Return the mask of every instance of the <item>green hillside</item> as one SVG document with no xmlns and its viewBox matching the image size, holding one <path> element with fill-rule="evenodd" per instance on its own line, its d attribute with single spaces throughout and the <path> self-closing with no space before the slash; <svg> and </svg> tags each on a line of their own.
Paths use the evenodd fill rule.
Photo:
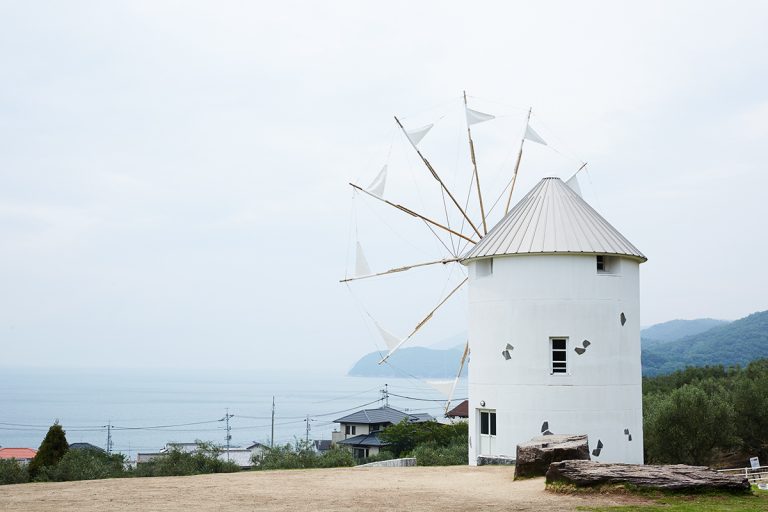
<svg viewBox="0 0 768 512">
<path fill-rule="evenodd" d="M 744 365 L 756 359 L 768 357 L 768 311 L 753 314 L 739 320 L 712 328 L 706 331 L 669 342 L 651 345 L 644 343 L 642 356 L 643 374 L 649 376 L 665 374 L 690 366 L 723 365 Z"/>
</svg>

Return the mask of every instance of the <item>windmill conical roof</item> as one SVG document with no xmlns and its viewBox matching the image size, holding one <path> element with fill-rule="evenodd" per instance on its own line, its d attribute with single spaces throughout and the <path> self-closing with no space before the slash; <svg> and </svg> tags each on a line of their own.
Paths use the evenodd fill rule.
<svg viewBox="0 0 768 512">
<path fill-rule="evenodd" d="M 643 262 L 648 259 L 617 230 L 612 226 L 576 193 L 559 178 L 544 178 L 524 197 L 463 257 L 463 261 L 495 256 L 525 254 L 547 254 L 568 253 L 617 255 L 631 257 Z"/>
</svg>

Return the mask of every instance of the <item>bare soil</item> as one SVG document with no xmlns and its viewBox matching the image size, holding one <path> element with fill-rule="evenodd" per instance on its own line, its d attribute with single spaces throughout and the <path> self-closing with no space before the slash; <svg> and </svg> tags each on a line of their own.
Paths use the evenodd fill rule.
<svg viewBox="0 0 768 512">
<path fill-rule="evenodd" d="M 183 512 L 200 511 L 338 511 L 363 510 L 367 512 L 393 510 L 450 512 L 475 510 L 570 511 L 580 506 L 602 506 L 643 503 L 642 498 L 620 495 L 576 495 L 556 494 L 545 491 L 543 478 L 513 482 L 512 467 L 489 466 L 479 467 L 456 466 L 450 467 L 377 468 L 358 468 L 249 472 L 184 477 L 136 478 L 56 483 L 40 483 L 0 486 L 0 511 L 48 512 L 55 511 L 101 512 L 122 510 Z"/>
</svg>

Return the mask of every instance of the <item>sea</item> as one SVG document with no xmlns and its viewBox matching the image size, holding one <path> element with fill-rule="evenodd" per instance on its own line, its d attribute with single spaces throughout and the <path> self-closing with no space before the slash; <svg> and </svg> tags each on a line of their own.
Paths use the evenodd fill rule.
<svg viewBox="0 0 768 512">
<path fill-rule="evenodd" d="M 106 449 L 109 436 L 112 451 L 122 453 L 132 460 L 138 452 L 158 451 L 170 442 L 210 441 L 222 445 L 226 444 L 228 414 L 230 445 L 244 447 L 256 442 L 268 444 L 271 438 L 273 397 L 274 401 L 274 440 L 276 444 L 295 443 L 297 439 L 330 439 L 332 431 L 339 426 L 333 421 L 359 409 L 380 407 L 386 400 L 391 407 L 408 412 L 426 412 L 442 419 L 445 409 L 445 397 L 421 380 L 414 378 L 376 378 L 354 377 L 319 371 L 302 372 L 229 370 L 133 369 L 102 370 L 90 369 L 44 369 L 0 368 L 0 447 L 38 447 L 50 426 L 57 421 L 63 426 L 69 443 L 86 442 Z M 467 396 L 467 382 L 463 378 L 457 385 L 454 404 Z"/>
</svg>

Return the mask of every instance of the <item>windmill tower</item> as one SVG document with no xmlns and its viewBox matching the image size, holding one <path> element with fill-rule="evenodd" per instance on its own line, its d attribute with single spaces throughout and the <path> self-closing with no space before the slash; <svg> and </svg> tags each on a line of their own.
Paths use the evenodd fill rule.
<svg viewBox="0 0 768 512">
<path fill-rule="evenodd" d="M 643 463 L 643 446 L 639 306 L 639 265 L 647 258 L 559 178 L 544 178 L 478 243 L 464 255 L 461 262 L 469 268 L 469 340 L 471 355 L 468 378 L 469 402 L 470 464 L 475 464 L 478 455 L 514 455 L 518 444 L 541 434 L 588 434 L 593 459 L 606 462 Z"/>
</svg>

